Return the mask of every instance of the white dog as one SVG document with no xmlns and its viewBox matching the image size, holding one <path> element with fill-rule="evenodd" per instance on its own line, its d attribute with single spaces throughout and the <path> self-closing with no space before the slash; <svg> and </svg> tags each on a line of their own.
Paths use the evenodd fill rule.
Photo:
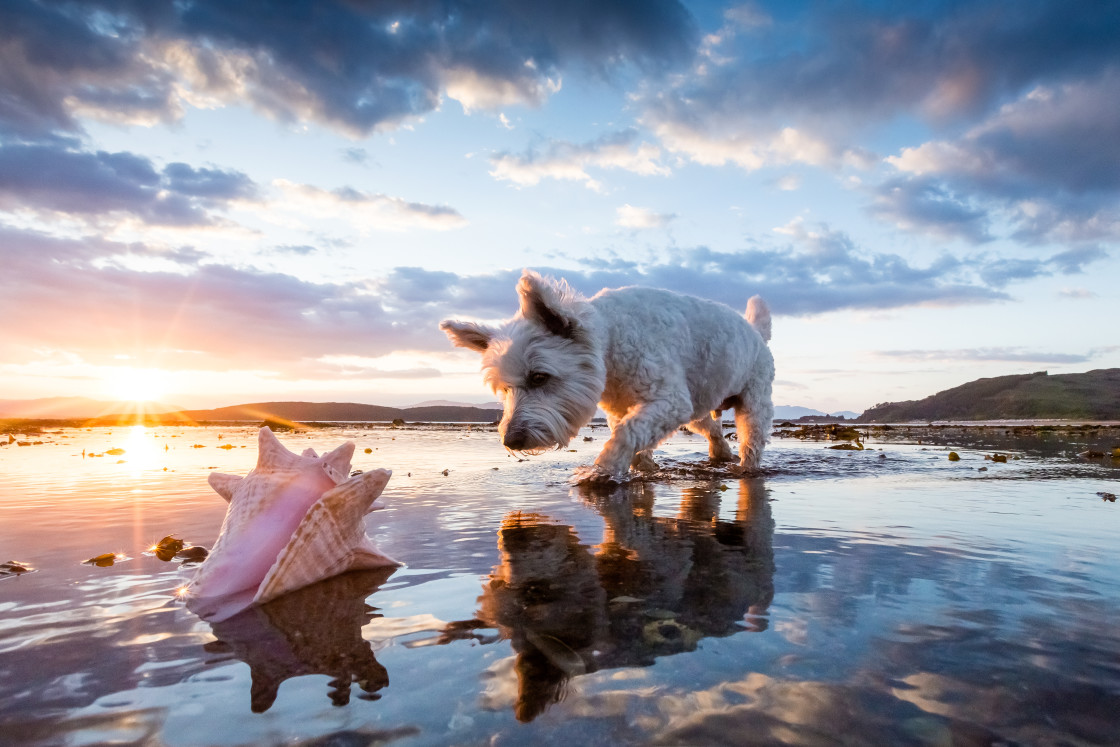
<svg viewBox="0 0 1120 747">
<path fill-rule="evenodd" d="M 592 467 L 582 468 L 577 476 L 581 482 L 624 481 L 631 466 L 642 471 L 658 468 L 650 455 L 654 447 L 683 425 L 707 438 L 712 462 L 735 460 L 719 423 L 722 411 L 733 406 L 740 448 L 739 471 L 756 471 L 772 425 L 771 389 L 775 370 L 770 348 L 771 318 L 767 305 L 758 295 L 749 300 L 745 318 L 724 305 L 669 291 L 635 287 L 603 290 L 589 300 L 577 294 L 562 280 L 558 282 L 526 269 L 519 281 L 520 311 L 496 329 L 471 322 L 445 320 L 439 325 L 455 345 L 481 352 L 484 380 L 504 399 L 504 413 L 498 428 L 505 446 L 512 451 L 537 451 L 566 445 L 595 414 L 597 404 L 606 412 L 612 433 Z"/>
</svg>

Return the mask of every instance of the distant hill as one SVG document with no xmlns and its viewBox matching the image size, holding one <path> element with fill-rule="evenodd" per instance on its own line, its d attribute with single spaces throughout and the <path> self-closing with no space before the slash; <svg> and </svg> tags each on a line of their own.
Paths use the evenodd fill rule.
<svg viewBox="0 0 1120 747">
<path fill-rule="evenodd" d="M 103 401 L 80 397 L 52 397 L 46 398 L 15 400 L 0 400 L 0 418 L 49 419 L 71 419 L 94 418 L 112 413 L 134 413 L 138 411 L 160 413 L 178 409 L 178 406 L 170 403 Z"/>
<path fill-rule="evenodd" d="M 354 403 L 266 402 L 237 405 L 207 410 L 185 410 L 180 414 L 193 421 L 257 421 L 268 419 L 301 422 L 332 421 L 362 421 L 389 422 L 396 419 L 425 422 L 492 422 L 501 415 L 494 410 L 480 407 L 435 405 L 420 407 L 400 408 Z"/>
<path fill-rule="evenodd" d="M 916 401 L 879 404 L 867 410 L 857 419 L 861 422 L 895 422 L 949 420 L 1058 419 L 1120 420 L 1120 368 L 1095 370 L 1084 373 L 1049 375 L 1045 371 L 1028 374 L 979 379 Z"/>
</svg>

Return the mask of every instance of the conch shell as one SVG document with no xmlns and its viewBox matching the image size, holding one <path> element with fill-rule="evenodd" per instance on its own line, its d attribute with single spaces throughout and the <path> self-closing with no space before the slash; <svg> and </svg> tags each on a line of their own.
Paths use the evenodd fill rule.
<svg viewBox="0 0 1120 747">
<path fill-rule="evenodd" d="M 260 429 L 258 465 L 245 477 L 212 472 L 207 482 L 230 503 L 217 540 L 185 591 L 189 607 L 206 619 L 224 619 L 251 604 L 259 604 L 345 571 L 400 565 L 379 551 L 365 533 L 363 519 L 388 482 L 392 472 L 381 468 L 349 477 L 354 446 L 351 441 L 319 457 L 311 448 L 298 455 L 284 447 L 268 427 Z"/>
</svg>

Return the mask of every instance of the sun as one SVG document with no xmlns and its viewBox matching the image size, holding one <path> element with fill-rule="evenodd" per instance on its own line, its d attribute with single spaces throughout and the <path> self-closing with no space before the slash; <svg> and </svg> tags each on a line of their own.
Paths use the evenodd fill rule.
<svg viewBox="0 0 1120 747">
<path fill-rule="evenodd" d="M 166 385 L 167 381 L 165 372 L 158 369 L 143 369 L 128 367 L 115 369 L 108 375 L 107 382 L 112 393 L 118 400 L 136 402 L 157 401 L 166 395 Z"/>
</svg>

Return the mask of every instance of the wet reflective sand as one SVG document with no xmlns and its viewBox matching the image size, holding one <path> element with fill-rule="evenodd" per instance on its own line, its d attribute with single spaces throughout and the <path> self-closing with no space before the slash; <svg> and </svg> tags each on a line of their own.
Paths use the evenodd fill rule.
<svg viewBox="0 0 1120 747">
<path fill-rule="evenodd" d="M 656 479 L 609 490 L 572 488 L 566 482 L 574 466 L 591 462 L 607 432 L 589 428 L 566 449 L 521 461 L 503 452 L 492 429 L 353 427 L 280 435 L 292 449 L 329 449 L 350 438 L 358 444 L 355 468 L 391 467 L 395 475 L 366 527 L 381 549 L 407 567 L 341 576 L 211 626 L 189 613 L 175 595 L 188 570 L 147 551 L 166 534 L 209 547 L 217 534 L 226 505 L 205 483 L 211 469 L 244 475 L 256 460 L 254 428 L 61 429 L 27 437 L 39 445 L 0 447 L 0 561 L 19 560 L 33 572 L 0 574 L 0 742 L 35 745 L 152 744 L 835 744 L 1115 744 L 1120 685 L 1120 505 L 1098 495 L 1120 493 L 1120 467 L 1075 455 L 1118 434 L 961 434 L 871 433 L 863 451 L 828 450 L 829 443 L 776 438 L 767 452 L 765 476 L 742 480 L 704 466 L 707 445 L 699 436 L 677 435 L 658 453 L 663 468 Z M 102 553 L 118 554 L 109 568 L 81 563 Z"/>
</svg>

